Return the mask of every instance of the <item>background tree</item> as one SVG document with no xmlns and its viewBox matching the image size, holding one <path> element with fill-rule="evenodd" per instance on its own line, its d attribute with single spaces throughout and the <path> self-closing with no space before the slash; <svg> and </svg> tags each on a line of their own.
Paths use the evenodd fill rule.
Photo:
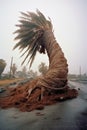
<svg viewBox="0 0 87 130">
<path fill-rule="evenodd" d="M 46 73 L 48 69 L 48 67 L 44 64 L 46 63 L 42 62 L 41 63 L 38 68 L 40 73 L 43 75 L 46 74 Z"/>
<path fill-rule="evenodd" d="M 31 71 L 30 69 L 28 73 L 30 77 L 30 78 L 34 78 L 37 77 L 38 73 L 37 75 L 37 71 L 34 72 L 31 68 Z"/>
<path fill-rule="evenodd" d="M 22 75 L 23 77 L 27 77 L 27 70 L 26 66 L 23 66 L 22 71 Z"/>
<path fill-rule="evenodd" d="M 5 60 L 1 59 L 0 60 L 0 78 L 1 76 L 1 75 L 4 70 L 6 66 L 6 64 Z"/>
<path fill-rule="evenodd" d="M 11 68 L 12 74 L 12 75 L 14 78 L 17 68 L 16 64 L 14 63 Z"/>
</svg>

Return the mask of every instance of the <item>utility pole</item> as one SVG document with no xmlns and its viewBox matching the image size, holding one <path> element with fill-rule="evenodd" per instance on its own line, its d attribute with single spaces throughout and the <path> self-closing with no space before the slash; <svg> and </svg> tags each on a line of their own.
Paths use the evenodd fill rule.
<svg viewBox="0 0 87 130">
<path fill-rule="evenodd" d="M 14 57 L 11 57 L 11 61 L 10 68 L 10 79 L 12 75 L 11 70 L 12 72 L 12 70 L 13 58 Z"/>
<path fill-rule="evenodd" d="M 81 65 L 79 69 L 80 81 L 81 79 Z"/>
</svg>

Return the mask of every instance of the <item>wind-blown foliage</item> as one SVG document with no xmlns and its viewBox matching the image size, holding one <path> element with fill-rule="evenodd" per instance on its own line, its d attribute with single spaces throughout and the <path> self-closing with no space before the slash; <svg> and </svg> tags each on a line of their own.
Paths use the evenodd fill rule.
<svg viewBox="0 0 87 130">
<path fill-rule="evenodd" d="M 32 64 L 38 50 L 41 53 L 45 53 L 45 47 L 41 39 L 42 39 L 42 34 L 43 36 L 44 31 L 49 29 L 52 30 L 52 25 L 50 19 L 50 17 L 48 21 L 43 14 L 38 10 L 37 9 L 36 13 L 30 12 L 25 13 L 21 12 L 22 15 L 21 20 L 18 21 L 21 23 L 15 26 L 19 27 L 19 29 L 13 33 L 17 33 L 17 35 L 15 39 L 15 40 L 19 40 L 16 44 L 13 49 L 19 48 L 20 52 L 22 52 L 22 55 L 20 56 L 26 55 L 22 63 L 23 64 L 26 60 L 27 59 L 28 59 L 28 63 L 30 63 L 30 68 Z"/>
</svg>

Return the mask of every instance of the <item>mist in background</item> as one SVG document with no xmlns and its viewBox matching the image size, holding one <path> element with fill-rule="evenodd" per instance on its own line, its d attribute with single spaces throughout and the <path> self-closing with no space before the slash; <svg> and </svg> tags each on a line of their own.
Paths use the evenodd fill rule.
<svg viewBox="0 0 87 130">
<path fill-rule="evenodd" d="M 81 72 L 87 74 L 87 0 L 43 0 L 45 1 L 37 0 L 13 0 L 15 1 L 9 0 L 0 0 L 0 59 L 4 59 L 6 61 L 7 65 L 5 71 L 6 72 L 10 71 L 9 70 L 10 65 L 11 61 L 11 57 L 13 57 L 13 61 L 17 66 L 20 71 L 21 67 L 21 63 L 23 59 L 24 58 L 20 58 L 20 54 L 21 55 L 17 49 L 13 51 L 13 47 L 16 43 L 18 41 L 14 41 L 14 38 L 17 36 L 12 33 L 18 28 L 15 25 L 19 23 L 18 20 L 20 19 L 19 17 L 21 16 L 20 12 L 23 11 L 21 12 L 31 11 L 36 12 L 36 9 L 38 9 L 47 17 L 45 18 L 49 17 L 51 18 L 54 30 L 55 37 L 57 41 L 61 47 L 64 53 L 68 63 L 69 67 L 69 73 L 78 74 L 79 74 L 79 68 L 81 68 Z M 49 64 L 47 55 L 44 55 L 37 53 L 37 55 L 31 69 L 35 70 L 36 71 L 38 70 L 38 66 L 41 62 L 45 62 L 47 65 Z M 27 68 L 29 67 L 27 66 L 26 66 Z"/>
</svg>

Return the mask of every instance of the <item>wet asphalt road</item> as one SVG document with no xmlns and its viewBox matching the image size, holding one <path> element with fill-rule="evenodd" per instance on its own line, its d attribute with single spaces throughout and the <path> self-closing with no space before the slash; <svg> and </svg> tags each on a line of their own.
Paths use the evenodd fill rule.
<svg viewBox="0 0 87 130">
<path fill-rule="evenodd" d="M 76 82 L 71 82 L 69 83 L 73 86 L 76 86 L 77 89 L 80 88 L 79 92 L 79 96 L 76 98 L 71 100 L 63 101 L 51 106 L 46 106 L 44 110 L 39 111 L 37 110 L 30 112 L 21 112 L 17 109 L 13 108 L 9 109 L 0 109 L 0 130 L 87 130 L 87 84 L 75 83 Z"/>
</svg>

